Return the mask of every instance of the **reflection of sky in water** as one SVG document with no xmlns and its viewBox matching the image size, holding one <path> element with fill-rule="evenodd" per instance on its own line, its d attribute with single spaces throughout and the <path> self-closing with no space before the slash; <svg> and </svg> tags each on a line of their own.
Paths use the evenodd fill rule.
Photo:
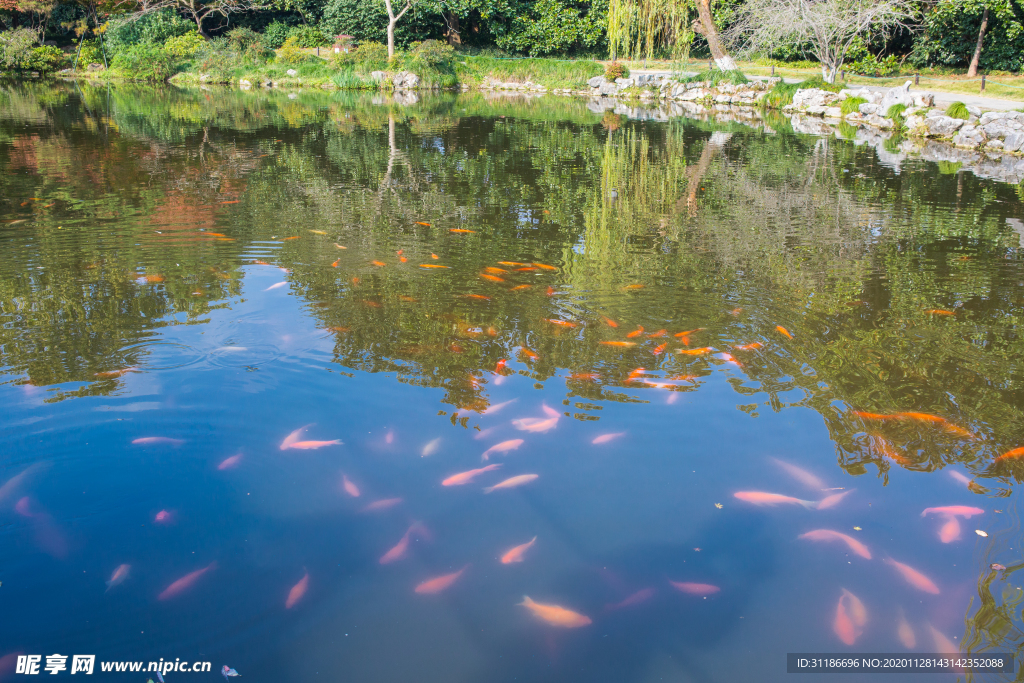
<svg viewBox="0 0 1024 683">
<path fill-rule="evenodd" d="M 61 343 L 84 365 L 52 371 L 59 362 L 9 336 L 4 368 L 26 362 L 0 389 L 3 481 L 25 474 L 0 492 L 0 610 L 0 657 L 8 653 L 95 653 L 100 660 L 187 658 L 234 666 L 247 680 L 460 681 L 781 681 L 787 652 L 901 652 L 900 615 L 914 633 L 916 652 L 938 652 L 932 629 L 957 644 L 965 638 L 964 619 L 980 614 L 979 585 L 993 561 L 1013 568 L 1019 537 L 1014 498 L 998 497 L 1007 481 L 979 478 L 992 497 L 971 492 L 966 485 L 1012 436 L 976 422 L 981 439 L 954 439 L 935 425 L 853 419 L 849 409 L 895 410 L 884 395 L 851 407 L 859 370 L 869 370 L 906 410 L 935 411 L 905 398 L 925 385 L 959 409 L 971 388 L 929 385 L 930 364 L 893 368 L 865 351 L 848 375 L 826 362 L 833 347 L 802 345 L 816 336 L 825 341 L 885 322 L 872 315 L 900 292 L 873 292 L 888 275 L 863 272 L 863 288 L 840 288 L 839 313 L 821 313 L 835 293 L 827 283 L 794 282 L 788 295 L 769 284 L 771 258 L 751 259 L 716 244 L 732 271 L 695 260 L 690 270 L 673 270 L 686 254 L 710 248 L 674 234 L 623 188 L 615 204 L 601 204 L 601 176 L 587 178 L 598 208 L 567 228 L 553 222 L 560 203 L 519 204 L 463 223 L 426 203 L 411 213 L 444 224 L 433 233 L 412 233 L 402 207 L 381 203 L 397 226 L 383 236 L 351 216 L 386 193 L 340 197 L 344 220 L 292 207 L 265 209 L 258 195 L 199 221 L 207 230 L 240 235 L 238 251 L 164 263 L 166 280 L 147 282 L 153 251 L 132 256 L 128 274 L 109 267 L 98 289 L 77 302 L 117 302 L 125 318 L 97 308 L 91 324 L 120 320 L 117 328 L 50 326 L 23 316 L 62 283 L 39 281 L 22 293 L 0 295 L 6 329 L 64 330 Z M 585 614 L 593 623 L 573 630 L 544 625 L 520 605 L 525 596 Z M 863 602 L 867 613 L 854 646 L 843 645 L 833 625 L 844 588 Z M 950 344 L 935 314 L 910 324 L 891 343 Z M 982 506 L 985 514 L 960 521 L 960 539 L 939 542 L 946 518 L 921 511 L 947 505 Z M 6 239 L 22 265 L 47 253 L 28 230 L 11 228 Z M 420 139 L 433 155 L 454 155 L 478 130 Z M 903 562 L 935 581 L 938 596 L 913 587 L 887 561 Z M 865 560 L 843 542 L 797 538 L 825 528 L 863 542 L 872 556 Z M 992 583 L 990 604 L 1015 605 L 1018 590 L 1011 574 Z M 759 507 L 733 496 L 739 491 L 775 493 L 805 501 Z M 478 278 L 483 268 L 522 268 L 542 258 L 560 270 L 500 273 L 502 283 Z M 306 424 L 301 439 L 344 442 L 315 449 L 281 449 L 282 438 Z M 708 192 L 708 219 L 739 226 L 744 219 Z M 465 569 L 455 582 L 437 595 L 413 592 L 421 581 Z M 903 466 L 866 448 L 883 435 L 912 463 Z M 156 599 L 173 581 L 216 563 L 178 596 Z M 725 197 L 733 186 L 710 158 L 704 182 Z M 708 131 L 688 130 L 687 161 L 697 167 Z M 385 565 L 379 561 L 415 523 L 406 558 Z M 108 246 L 81 258 L 80 278 L 115 256 Z M 922 200 L 936 225 L 958 220 L 942 201 Z M 874 244 L 884 244 L 883 218 L 856 217 Z M 512 197 L 519 176 L 501 167 L 487 176 Z M 484 488 L 523 473 L 540 476 L 521 487 L 484 493 Z M 465 486 L 441 486 L 442 479 L 496 463 Z M 522 563 L 501 564 L 501 555 L 535 537 Z M 131 564 L 130 578 L 104 593 L 104 583 L 120 564 Z M 525 443 L 482 463 L 485 449 L 513 438 Z M 789 224 L 793 251 L 810 250 L 815 240 Z M 502 232 L 528 223 L 544 234 L 531 242 Z M 459 406 L 469 397 L 503 409 L 486 416 Z M 284 606 L 290 590 L 308 573 L 308 590 L 290 609 Z M 545 406 L 560 415 L 547 432 L 517 429 L 550 418 Z M 451 196 L 470 217 L 471 190 L 455 187 Z M 637 234 L 609 236 L 618 224 L 644 223 Z M 137 371 L 98 380 L 93 373 L 130 365 Z M 1006 262 L 983 262 L 980 274 L 994 279 Z M 813 504 L 842 491 L 849 494 L 827 510 Z M 671 335 L 701 326 L 688 347 Z M 586 322 L 579 328 L 554 327 L 545 318 Z M 144 437 L 179 439 L 184 443 L 131 444 Z M 638 347 L 601 347 L 598 340 L 628 340 Z M 640 376 L 664 387 L 624 379 L 643 362 Z M 734 134 L 728 154 L 741 155 L 745 139 Z M 975 301 L 943 291 L 913 310 L 939 299 Z M 176 310 L 156 294 L 201 307 Z M 470 237 L 446 233 L 461 224 L 479 231 Z M 935 259 L 960 245 L 930 244 Z M 905 164 L 901 180 L 930 171 Z M 796 333 L 789 341 L 773 329 L 781 321 Z M 864 201 L 859 211 L 882 211 L 887 203 Z M 387 509 L 365 510 L 371 502 L 398 498 Z M 449 272 L 415 268 L 423 262 L 452 266 Z M 538 350 L 538 362 L 518 354 L 521 345 Z M 569 379 L 570 373 L 594 371 L 599 379 Z M 706 357 L 675 352 L 713 346 Z M 493 371 L 498 358 L 508 359 L 504 378 Z M 789 158 L 779 147 L 761 164 Z M 715 586 L 688 593 L 672 584 Z M 3 271 L 2 283 L 17 283 L 17 271 Z M 640 131 L 661 140 L 661 124 Z M 83 235 L 68 246 L 97 246 Z M 58 380 L 24 383 L 49 372 Z M 762 348 L 735 350 L 758 339 Z M 302 235 L 292 243 L 267 238 Z"/>
</svg>

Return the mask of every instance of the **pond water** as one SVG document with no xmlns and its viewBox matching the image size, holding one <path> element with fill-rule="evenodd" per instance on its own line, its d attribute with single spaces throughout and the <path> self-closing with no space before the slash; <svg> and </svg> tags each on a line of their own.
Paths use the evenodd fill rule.
<svg viewBox="0 0 1024 683">
<path fill-rule="evenodd" d="M 101 673 L 99 661 L 210 661 L 210 673 L 167 672 L 166 681 L 213 680 L 227 664 L 248 681 L 787 681 L 786 653 L 1017 653 L 1023 645 L 1020 517 L 1014 492 L 1024 458 L 1000 456 L 1024 445 L 1024 345 L 1018 327 L 1024 307 L 1024 213 L 1017 189 L 923 161 L 885 165 L 872 148 L 788 132 L 783 117 L 761 129 L 699 121 L 639 122 L 590 112 L 581 100 L 435 96 L 407 106 L 365 95 L 82 87 L 69 84 L 3 85 L 0 94 L 0 675 L 15 681 L 17 655 L 95 654 L 102 679 L 145 681 L 155 673 Z M 920 682 L 965 679 L 952 673 L 915 675 Z M 1015 680 L 1015 674 L 978 674 L 970 680 Z M 848 674 L 819 674 L 815 681 L 852 680 Z"/>
</svg>

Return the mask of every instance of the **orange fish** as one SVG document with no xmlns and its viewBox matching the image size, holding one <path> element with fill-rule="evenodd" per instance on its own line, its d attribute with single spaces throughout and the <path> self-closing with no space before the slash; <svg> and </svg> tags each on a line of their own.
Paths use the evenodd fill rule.
<svg viewBox="0 0 1024 683">
<path fill-rule="evenodd" d="M 221 237 L 227 237 L 227 235 L 219 233 L 209 232 L 205 232 L 207 233 L 202 233 L 208 236 Z"/>
<path fill-rule="evenodd" d="M 144 280 L 148 283 L 157 283 L 164 282 L 165 278 L 160 275 L 147 275 Z"/>
<path fill-rule="evenodd" d="M 752 343 L 743 345 L 739 345 L 732 347 L 736 350 L 755 350 L 760 348 L 764 345 L 759 342 L 754 342 Z"/>
<path fill-rule="evenodd" d="M 415 302 L 418 301 L 414 298 L 409 296 L 403 295 L 399 297 L 401 301 L 406 302 Z"/>
<path fill-rule="evenodd" d="M 450 574 L 444 575 L 424 581 L 416 586 L 414 591 L 419 594 L 436 594 L 448 588 L 457 581 L 460 576 L 468 569 L 468 565 L 458 571 Z"/>
<path fill-rule="evenodd" d="M 529 542 L 517 546 L 504 553 L 500 560 L 502 564 L 508 564 L 522 562 L 526 551 L 534 545 L 537 538 L 535 535 Z"/>
<path fill-rule="evenodd" d="M 230 201 L 223 201 L 218 203 L 224 205 L 229 204 L 236 204 L 240 202 L 240 200 L 232 200 Z"/>
<path fill-rule="evenodd" d="M 347 475 L 342 474 L 341 486 L 344 491 L 349 495 L 353 497 L 360 497 L 360 491 L 357 485 L 348 479 Z"/>
<path fill-rule="evenodd" d="M 705 355 L 713 352 L 715 350 L 711 347 L 700 347 L 702 348 L 690 349 L 680 349 L 677 351 L 679 354 L 690 355 Z"/>
<path fill-rule="evenodd" d="M 382 564 L 388 564 L 405 558 L 407 554 L 409 542 L 414 533 L 419 533 L 421 538 L 425 537 L 426 530 L 420 523 L 413 523 L 407 530 L 398 543 L 383 555 L 379 561 Z"/>
<path fill-rule="evenodd" d="M 943 309 L 929 309 L 924 311 L 926 314 L 946 316 L 955 316 L 956 314 L 955 312 Z"/>
<path fill-rule="evenodd" d="M 291 444 L 288 448 L 302 450 L 313 450 L 332 445 L 342 445 L 342 440 L 318 441 L 309 440 L 311 441 L 298 441 Z"/>
<path fill-rule="evenodd" d="M 917 412 L 901 412 L 896 414 L 896 417 L 910 419 L 918 421 L 934 423 L 947 423 L 946 419 L 941 417 L 929 414 Z"/>
<path fill-rule="evenodd" d="M 554 287 L 548 286 L 546 290 L 546 295 L 549 296 L 553 296 L 555 293 Z"/>
<path fill-rule="evenodd" d="M 492 275 L 484 273 L 480 273 L 480 277 L 487 280 L 495 282 L 505 282 L 502 278 Z"/>
<path fill-rule="evenodd" d="M 190 573 L 172 583 L 163 591 L 158 596 L 158 600 L 165 600 L 175 596 L 183 592 L 189 588 L 201 577 L 206 573 L 216 568 L 217 562 L 213 562 L 205 568 Z"/>
<path fill-rule="evenodd" d="M 335 268 L 336 268 L 339 266 L 340 260 L 340 259 L 335 261 L 330 265 Z"/>
<path fill-rule="evenodd" d="M 308 588 L 309 576 L 307 571 L 298 583 L 293 586 L 289 592 L 285 605 L 286 609 L 292 608 L 304 595 Z"/>
<path fill-rule="evenodd" d="M 450 232 L 455 233 L 474 233 L 475 231 L 470 229 L 452 228 L 454 229 L 449 229 Z"/>
<path fill-rule="evenodd" d="M 652 352 L 654 355 L 658 355 L 665 351 L 668 345 L 667 342 L 655 347 Z"/>
<path fill-rule="evenodd" d="M 598 343 L 609 346 L 624 347 L 631 347 L 636 346 L 636 342 L 618 341 L 602 341 Z"/>
<path fill-rule="evenodd" d="M 900 419 L 898 415 L 879 414 L 875 413 L 859 411 L 852 411 L 853 414 L 863 419 L 878 420 Z"/>
<path fill-rule="evenodd" d="M 702 331 L 706 328 L 696 328 L 696 329 L 680 332 L 675 334 L 674 336 L 682 338 L 687 338 L 691 335 L 699 331 Z"/>
<path fill-rule="evenodd" d="M 555 319 L 544 319 L 545 321 L 558 326 L 569 328 L 573 328 L 577 327 L 577 323 L 572 322 L 563 320 Z"/>
<path fill-rule="evenodd" d="M 527 289 L 532 287 L 532 285 L 528 284 L 523 284 L 511 288 L 509 291 L 517 291 Z"/>
<path fill-rule="evenodd" d="M 432 264 L 420 264 L 419 267 L 424 268 L 435 268 L 435 269 L 439 268 L 444 269 L 448 268 L 448 266 Z"/>
<path fill-rule="evenodd" d="M 415 224 L 427 227 L 431 227 L 431 223 L 423 221 L 416 221 Z"/>
<path fill-rule="evenodd" d="M 638 290 L 646 287 L 646 285 L 642 284 L 633 284 L 625 286 L 621 289 L 626 290 Z"/>
<path fill-rule="evenodd" d="M 119 370 L 94 373 L 94 377 L 103 379 L 118 378 L 128 373 L 134 372 L 138 372 L 137 368 L 131 367 Z"/>
<path fill-rule="evenodd" d="M 781 326 L 776 326 L 776 330 L 778 331 L 785 336 L 790 339 L 794 339 L 793 338 L 789 331 L 785 328 Z"/>
<path fill-rule="evenodd" d="M 408 261 L 408 259 L 407 258 L 403 256 L 399 256 L 399 259 L 401 263 L 404 263 Z"/>
<path fill-rule="evenodd" d="M 939 534 L 939 538 L 942 543 L 949 543 L 959 539 L 961 534 L 961 530 L 959 522 L 956 517 L 950 516 L 940 530 Z"/>
<path fill-rule="evenodd" d="M 707 596 L 721 591 L 721 589 L 717 586 L 709 584 L 688 582 L 678 582 L 669 580 L 669 582 L 673 587 L 682 592 L 694 595 Z"/>
<path fill-rule="evenodd" d="M 287 241 L 291 240 L 298 239 L 301 237 L 299 236 L 291 236 L 289 237 L 283 238 L 282 242 L 283 241 Z"/>
<path fill-rule="evenodd" d="M 534 616 L 552 626 L 563 628 L 577 628 L 591 624 L 592 620 L 586 616 L 558 605 L 537 603 L 525 595 L 523 602 L 519 604 L 526 607 Z"/>
<path fill-rule="evenodd" d="M 498 261 L 499 265 L 516 266 L 522 266 L 527 265 L 527 264 L 519 262 L 503 261 Z"/>
<path fill-rule="evenodd" d="M 648 338 L 659 338 L 665 336 L 668 330 L 662 329 L 656 332 L 648 334 Z"/>
<path fill-rule="evenodd" d="M 734 316 L 738 316 L 743 310 L 742 308 L 734 308 L 736 309 L 732 309 L 729 313 Z"/>
<path fill-rule="evenodd" d="M 388 499 L 383 499 L 372 502 L 364 507 L 362 508 L 362 512 L 367 512 L 378 511 L 388 509 L 402 502 L 403 498 L 390 498 Z"/>
<path fill-rule="evenodd" d="M 520 347 L 521 354 L 525 356 L 530 360 L 535 361 L 540 360 L 540 355 L 526 347 Z"/>
<path fill-rule="evenodd" d="M 638 326 L 638 328 L 631 332 L 626 335 L 627 338 L 634 338 L 642 334 L 644 330 L 643 326 Z"/>
<path fill-rule="evenodd" d="M 940 590 L 932 580 L 917 570 L 905 564 L 895 561 L 890 558 L 886 558 L 882 561 L 892 566 L 898 571 L 907 583 L 920 590 L 933 594 L 939 594 Z"/>
<path fill-rule="evenodd" d="M 526 266 L 513 269 L 517 272 L 532 272 L 538 270 L 536 267 L 529 266 Z"/>
<path fill-rule="evenodd" d="M 609 326 L 613 328 L 617 328 L 618 324 L 613 320 L 609 318 L 605 317 L 603 317 L 604 322 Z"/>
<path fill-rule="evenodd" d="M 645 368 L 639 367 L 629 373 L 625 381 L 627 383 L 635 380 L 643 376 L 644 371 L 645 373 Z"/>
<path fill-rule="evenodd" d="M 330 331 L 339 332 L 343 333 L 351 331 L 351 327 L 337 326 L 333 326 L 335 327 L 326 328 Z"/>
<path fill-rule="evenodd" d="M 780 494 L 755 491 L 743 491 L 734 493 L 734 497 L 740 500 L 757 505 L 768 505 L 773 506 L 779 504 L 798 504 L 810 509 L 815 508 L 815 503 Z"/>
<path fill-rule="evenodd" d="M 490 493 L 496 490 L 514 488 L 531 482 L 539 478 L 539 475 L 535 474 L 525 474 L 509 478 L 493 486 L 484 488 L 484 493 Z"/>
<path fill-rule="evenodd" d="M 815 541 L 840 541 L 844 543 L 856 554 L 866 559 L 871 559 L 871 554 L 868 548 L 861 542 L 845 534 L 833 530 L 823 529 L 818 529 L 799 535 L 798 539 L 805 539 Z"/>
<path fill-rule="evenodd" d="M 569 380 L 584 381 L 593 381 L 599 378 L 599 374 L 595 373 L 573 373 L 569 375 Z"/>
<path fill-rule="evenodd" d="M 559 269 L 553 266 L 537 262 L 533 262 L 532 265 L 538 268 L 549 271 L 556 271 Z"/>
<path fill-rule="evenodd" d="M 347 249 L 347 247 L 336 243 L 334 243 L 334 246 L 339 249 Z"/>
<path fill-rule="evenodd" d="M 485 267 L 483 271 L 493 274 L 506 274 L 509 272 L 504 269 L 493 267 Z"/>
<path fill-rule="evenodd" d="M 501 467 L 501 463 L 496 463 L 484 467 L 471 470 L 452 475 L 442 481 L 442 486 L 455 486 L 467 484 L 479 475 L 486 472 L 495 470 Z"/>
<path fill-rule="evenodd" d="M 108 592 L 112 588 L 120 584 L 128 578 L 131 566 L 127 564 L 121 564 L 116 568 L 111 577 L 106 583 Z"/>
<path fill-rule="evenodd" d="M 484 295 L 474 294 L 469 294 L 465 295 L 459 295 L 464 298 L 469 298 L 481 300 L 486 300 L 490 302 L 491 298 Z"/>
<path fill-rule="evenodd" d="M 997 462 L 1003 460 L 1020 458 L 1020 457 L 1024 456 L 1024 447 L 1017 447 L 997 457 L 996 460 Z"/>
<path fill-rule="evenodd" d="M 358 285 L 360 282 L 360 278 L 356 277 L 354 277 L 350 280 L 353 284 L 354 285 Z"/>
<path fill-rule="evenodd" d="M 502 374 L 506 367 L 506 363 L 507 363 L 506 359 L 502 358 L 496 364 L 494 372 L 498 374 Z"/>
</svg>

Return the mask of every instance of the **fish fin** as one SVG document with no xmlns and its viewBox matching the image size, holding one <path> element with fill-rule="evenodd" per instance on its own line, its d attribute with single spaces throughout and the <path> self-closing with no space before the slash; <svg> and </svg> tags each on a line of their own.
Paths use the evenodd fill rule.
<svg viewBox="0 0 1024 683">
<path fill-rule="evenodd" d="M 799 500 L 800 504 L 807 509 L 812 510 L 817 510 L 819 505 L 820 501 L 813 501 Z"/>
</svg>

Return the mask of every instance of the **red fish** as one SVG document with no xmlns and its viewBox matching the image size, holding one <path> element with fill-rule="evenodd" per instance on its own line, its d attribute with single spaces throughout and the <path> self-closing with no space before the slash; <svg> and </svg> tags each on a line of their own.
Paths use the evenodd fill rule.
<svg viewBox="0 0 1024 683">
<path fill-rule="evenodd" d="M 340 259 L 335 261 L 330 265 L 335 268 L 336 268 L 339 266 L 340 260 Z"/>
<path fill-rule="evenodd" d="M 112 588 L 120 584 L 128 578 L 131 566 L 127 564 L 121 564 L 115 569 L 110 578 L 106 583 L 108 592 Z"/>
<path fill-rule="evenodd" d="M 321 441 L 300 441 L 293 443 L 289 446 L 290 449 L 305 450 L 313 450 L 332 445 L 342 445 L 343 441 L 335 439 L 337 440 Z"/>
<path fill-rule="evenodd" d="M 543 433 L 556 427 L 561 416 L 555 416 L 547 419 L 539 418 L 524 418 L 512 421 L 512 424 L 518 429 L 522 431 L 527 431 L 537 433 Z"/>
<path fill-rule="evenodd" d="M 414 591 L 419 594 L 435 594 L 445 590 L 455 583 L 466 570 L 468 565 L 458 571 L 453 573 L 444 575 L 424 581 L 416 586 Z"/>
<path fill-rule="evenodd" d="M 702 348 L 690 349 L 682 349 L 678 350 L 678 354 L 689 355 L 706 355 L 710 353 L 714 352 L 715 349 L 711 347 L 700 347 Z"/>
<path fill-rule="evenodd" d="M 955 316 L 956 314 L 955 312 L 943 309 L 928 309 L 924 311 L 926 314 L 946 316 Z"/>
<path fill-rule="evenodd" d="M 461 234 L 472 233 L 476 230 L 457 228 L 449 229 L 449 232 Z"/>
<path fill-rule="evenodd" d="M 1017 447 L 997 457 L 996 460 L 997 462 L 1002 460 L 1019 458 L 1024 456 L 1024 447 Z"/>
<path fill-rule="evenodd" d="M 961 530 L 959 522 L 956 517 L 950 516 L 940 530 L 939 534 L 939 538 L 942 543 L 949 543 L 959 539 L 961 534 Z"/>
<path fill-rule="evenodd" d="M 568 379 L 578 381 L 593 381 L 599 378 L 599 373 L 573 373 L 569 375 Z"/>
<path fill-rule="evenodd" d="M 165 600 L 176 596 L 183 592 L 195 584 L 198 579 L 208 572 L 214 570 L 217 566 L 217 562 L 213 562 L 205 568 L 194 571 L 175 581 L 171 584 L 158 595 L 158 600 Z"/>
<path fill-rule="evenodd" d="M 540 355 L 526 347 L 520 347 L 520 352 L 530 360 L 535 361 L 540 360 Z"/>
<path fill-rule="evenodd" d="M 508 564 L 522 562 L 526 551 L 534 545 L 537 538 L 535 535 L 530 541 L 514 547 L 503 554 L 500 560 L 502 564 Z"/>
<path fill-rule="evenodd" d="M 498 374 L 502 374 L 506 367 L 507 360 L 503 358 L 498 360 L 496 364 L 494 372 Z"/>
<path fill-rule="evenodd" d="M 455 486 L 467 484 L 479 475 L 486 472 L 495 470 L 501 467 L 501 463 L 496 463 L 480 468 L 470 470 L 450 476 L 442 481 L 442 486 Z"/>
<path fill-rule="evenodd" d="M 853 489 L 839 493 L 830 495 L 818 502 L 815 509 L 822 510 L 827 509 L 835 506 L 844 498 L 848 495 L 853 492 Z"/>
<path fill-rule="evenodd" d="M 717 586 L 709 584 L 689 582 L 678 582 L 669 580 L 669 583 L 675 588 L 681 592 L 693 595 L 705 596 L 720 592 L 721 589 Z"/>
<path fill-rule="evenodd" d="M 548 286 L 546 291 L 546 295 L 548 296 L 552 296 L 556 293 L 553 287 L 549 286 Z"/>
<path fill-rule="evenodd" d="M 868 548 L 861 542 L 845 534 L 833 530 L 823 529 L 809 531 L 797 537 L 800 539 L 805 539 L 815 541 L 840 541 L 846 544 L 852 552 L 866 559 L 871 559 L 871 554 Z"/>
<path fill-rule="evenodd" d="M 167 524 L 173 522 L 174 515 L 172 512 L 165 510 L 161 510 L 155 515 L 154 522 L 158 523 Z"/>
<path fill-rule="evenodd" d="M 464 298 L 470 298 L 480 300 L 484 300 L 489 301 L 492 299 L 488 296 L 477 294 L 468 294 L 464 295 L 460 295 Z"/>
<path fill-rule="evenodd" d="M 423 221 L 416 221 L 415 224 L 427 227 L 431 227 L 431 223 Z"/>
<path fill-rule="evenodd" d="M 494 267 L 485 267 L 483 272 L 499 275 L 506 274 L 510 272 L 505 269 Z"/>
<path fill-rule="evenodd" d="M 622 347 L 632 347 L 636 346 L 636 342 L 618 341 L 602 341 L 598 343 L 609 346 Z"/>
<path fill-rule="evenodd" d="M 382 564 L 387 564 L 406 558 L 409 543 L 413 534 L 419 534 L 421 538 L 425 538 L 426 530 L 420 523 L 413 523 L 407 530 L 398 543 L 383 555 L 379 561 Z"/>
<path fill-rule="evenodd" d="M 737 345 L 733 347 L 736 350 L 741 350 L 745 351 L 750 350 L 756 350 L 761 348 L 764 346 L 759 342 L 748 343 L 750 344 L 741 345 Z"/>
<path fill-rule="evenodd" d="M 863 627 L 867 619 L 863 603 L 846 589 L 842 589 L 842 594 L 837 604 L 836 615 L 833 626 L 834 631 L 844 644 L 852 646 L 863 632 Z"/>
<path fill-rule="evenodd" d="M 882 414 L 860 411 L 851 411 L 853 415 L 855 415 L 863 419 L 876 420 L 882 420 L 899 419 L 899 415 L 893 414 Z"/>
<path fill-rule="evenodd" d="M 478 275 L 484 279 L 495 282 L 504 282 L 504 279 L 497 276 L 491 275 L 486 273 L 482 273 Z"/>
<path fill-rule="evenodd" d="M 383 267 L 387 265 L 385 262 L 382 262 L 378 260 L 374 260 L 370 262 L 372 263 L 371 264 L 379 267 Z"/>
<path fill-rule="evenodd" d="M 882 561 L 892 566 L 897 570 L 907 583 L 920 590 L 933 594 L 939 594 L 940 590 L 932 580 L 917 570 L 905 564 L 895 561 L 890 558 L 886 558 Z"/>
<path fill-rule="evenodd" d="M 218 466 L 218 470 L 224 470 L 236 467 L 241 461 L 244 456 L 240 453 L 229 457 L 222 461 Z"/>
<path fill-rule="evenodd" d="M 541 269 L 549 271 L 557 271 L 558 269 L 557 267 L 537 262 L 533 262 L 533 265 Z"/>
<path fill-rule="evenodd" d="M 511 288 L 509 291 L 518 291 L 531 288 L 533 286 L 529 284 L 521 284 L 523 285 L 518 285 Z"/>
<path fill-rule="evenodd" d="M 309 578 L 308 572 L 307 571 L 299 582 L 292 587 L 287 597 L 285 605 L 286 609 L 292 608 L 305 594 L 308 588 Z"/>
</svg>

